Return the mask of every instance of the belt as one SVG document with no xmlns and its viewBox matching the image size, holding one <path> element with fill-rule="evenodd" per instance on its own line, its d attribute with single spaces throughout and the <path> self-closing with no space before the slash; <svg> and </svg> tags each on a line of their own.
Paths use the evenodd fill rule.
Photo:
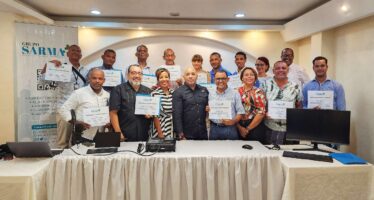
<svg viewBox="0 0 374 200">
<path fill-rule="evenodd" d="M 221 123 L 216 123 L 212 121 L 210 121 L 211 124 L 215 126 L 221 127 L 225 127 L 227 126 Z"/>
</svg>

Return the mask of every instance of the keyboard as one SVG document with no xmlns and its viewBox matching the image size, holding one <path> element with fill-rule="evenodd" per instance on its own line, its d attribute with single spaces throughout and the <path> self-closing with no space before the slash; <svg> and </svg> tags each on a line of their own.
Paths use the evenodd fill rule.
<svg viewBox="0 0 374 200">
<path fill-rule="evenodd" d="M 89 149 L 87 150 L 87 154 L 91 154 L 106 153 L 114 153 L 118 152 L 118 148 L 116 147 L 110 147 L 108 148 L 101 148 Z"/>
<path fill-rule="evenodd" d="M 287 157 L 301 159 L 306 159 L 318 161 L 329 162 L 333 162 L 333 160 L 331 156 L 322 155 L 314 154 L 304 153 L 288 151 L 284 151 L 283 153 L 283 157 Z"/>
</svg>

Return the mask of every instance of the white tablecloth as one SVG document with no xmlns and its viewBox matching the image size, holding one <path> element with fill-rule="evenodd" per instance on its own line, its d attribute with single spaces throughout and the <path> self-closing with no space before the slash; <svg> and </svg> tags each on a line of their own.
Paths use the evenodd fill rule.
<svg viewBox="0 0 374 200">
<path fill-rule="evenodd" d="M 280 199 L 283 191 L 284 177 L 280 158 L 257 142 L 231 141 L 182 141 L 177 143 L 177 149 L 175 153 L 162 153 L 149 157 L 141 157 L 134 154 L 118 154 L 106 157 L 90 156 L 58 156 L 53 159 L 49 168 L 47 182 L 48 190 L 48 199 L 108 199 L 160 200 L 171 199 L 186 200 L 199 199 L 203 200 L 210 199 L 218 200 L 237 199 Z M 138 143 L 125 143 L 123 148 L 135 150 Z M 254 150 L 241 149 L 244 143 L 252 144 Z"/>
<path fill-rule="evenodd" d="M 46 173 L 47 169 L 50 159 L 43 159 L 39 158 L 33 159 L 25 159 L 17 158 L 10 161 L 0 161 L 0 200 L 29 200 L 45 199 L 47 198 L 46 185 Z"/>
</svg>

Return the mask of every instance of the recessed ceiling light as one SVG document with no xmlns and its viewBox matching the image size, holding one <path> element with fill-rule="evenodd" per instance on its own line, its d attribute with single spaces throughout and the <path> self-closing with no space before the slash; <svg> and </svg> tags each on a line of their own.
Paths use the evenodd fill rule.
<svg viewBox="0 0 374 200">
<path fill-rule="evenodd" d="M 241 18 L 245 17 L 245 14 L 243 13 L 239 13 L 235 14 L 236 19 L 237 18 Z"/>
<path fill-rule="evenodd" d="M 138 27 L 138 30 L 143 30 L 143 27 Z"/>
<path fill-rule="evenodd" d="M 102 13 L 98 10 L 91 10 L 91 14 L 98 15 L 100 15 Z"/>
<path fill-rule="evenodd" d="M 349 7 L 345 4 L 341 6 L 341 10 L 344 12 L 348 11 Z"/>
<path fill-rule="evenodd" d="M 173 17 L 177 17 L 181 15 L 180 14 L 179 12 L 170 12 L 169 15 Z"/>
</svg>

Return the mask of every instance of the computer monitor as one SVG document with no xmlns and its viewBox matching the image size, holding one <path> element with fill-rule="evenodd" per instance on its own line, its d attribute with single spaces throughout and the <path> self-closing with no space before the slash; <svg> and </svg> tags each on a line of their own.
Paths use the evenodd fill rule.
<svg viewBox="0 0 374 200">
<path fill-rule="evenodd" d="M 314 145 L 313 149 L 309 150 L 319 150 L 317 144 L 320 143 L 349 144 L 350 140 L 350 111 L 325 110 L 315 109 L 287 109 L 287 127 L 286 140 L 296 140 L 298 141 L 302 140 L 311 141 Z M 301 150 L 307 150 L 306 148 Z"/>
</svg>

